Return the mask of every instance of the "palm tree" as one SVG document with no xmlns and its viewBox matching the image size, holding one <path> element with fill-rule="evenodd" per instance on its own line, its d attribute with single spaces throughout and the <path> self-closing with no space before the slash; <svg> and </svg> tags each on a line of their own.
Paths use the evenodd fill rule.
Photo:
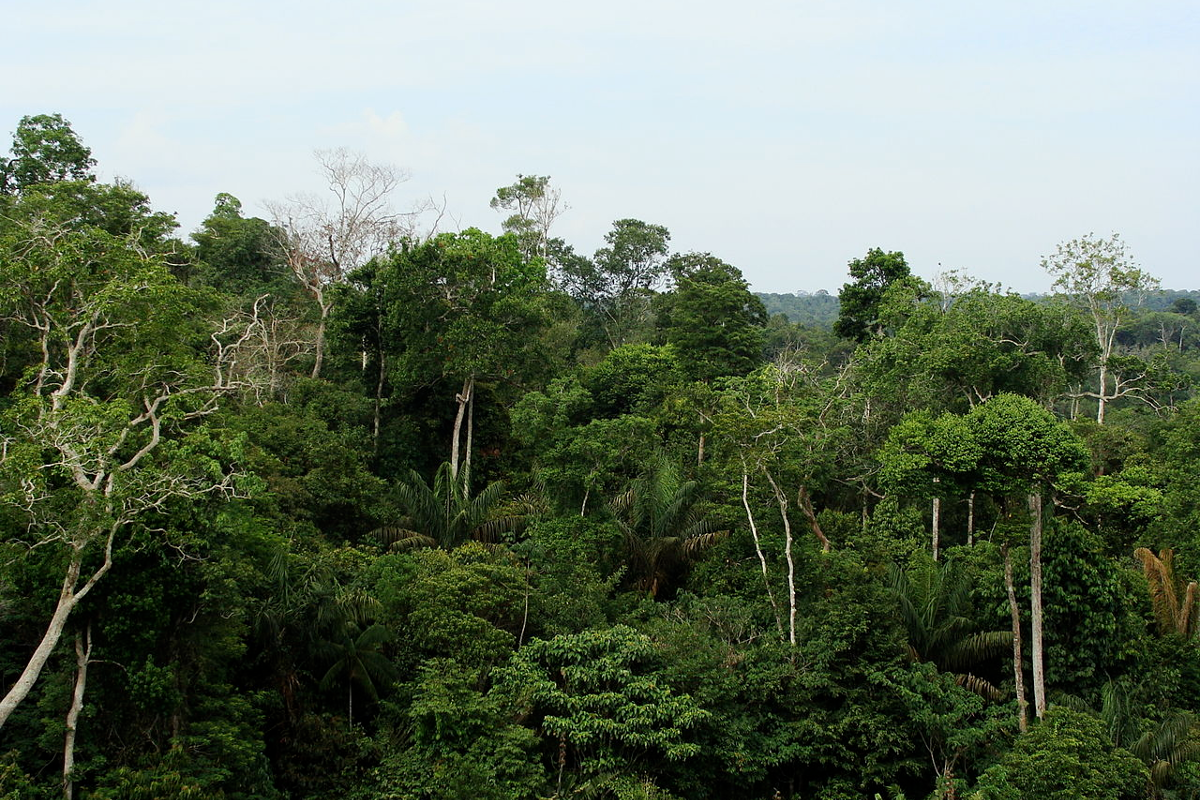
<svg viewBox="0 0 1200 800">
<path fill-rule="evenodd" d="M 717 530 L 715 524 L 708 520 L 699 504 L 698 484 L 694 481 L 683 481 L 675 464 L 660 453 L 645 473 L 634 481 L 628 490 L 608 505 L 624 536 L 628 554 L 631 581 L 635 587 L 655 597 L 707 549 L 728 534 L 728 530 Z"/>
<path fill-rule="evenodd" d="M 443 463 L 436 471 L 432 485 L 413 469 L 408 480 L 397 485 L 397 493 L 407 513 L 396 525 L 382 526 L 371 534 L 391 548 L 418 546 L 439 547 L 449 550 L 471 539 L 487 543 L 494 542 L 503 534 L 520 531 L 526 517 L 517 514 L 488 518 L 503 492 L 503 482 L 493 482 L 473 497 L 469 492 L 465 471 L 454 472 L 449 463 Z"/>
<path fill-rule="evenodd" d="M 320 682 L 320 689 L 327 691 L 343 681 L 348 689 L 348 723 L 353 726 L 354 688 L 356 684 L 363 689 L 372 700 L 378 700 L 378 686 L 396 679 L 396 669 L 379 650 L 391 637 L 390 632 L 381 624 L 374 624 L 362 629 L 355 622 L 347 621 L 336 640 L 325 643 L 323 648 L 326 658 L 332 662 Z"/>
<path fill-rule="evenodd" d="M 1194 580 L 1184 586 L 1181 578 L 1175 574 L 1173 567 L 1173 549 L 1163 549 L 1157 557 L 1148 548 L 1135 549 L 1134 555 L 1141 563 L 1148 583 L 1153 609 L 1160 634 L 1174 633 L 1189 639 L 1195 634 L 1197 626 L 1197 584 Z"/>
<path fill-rule="evenodd" d="M 900 616 L 908 635 L 907 650 L 912 661 L 930 661 L 943 671 L 953 673 L 957 683 L 986 698 L 998 700 L 1003 696 L 992 683 L 966 671 L 984 660 L 1002 654 L 1012 644 L 1012 633 L 1006 630 L 977 631 L 974 621 L 968 616 L 971 582 L 970 577 L 955 558 L 942 562 L 926 558 L 918 564 L 905 568 L 893 563 L 888 567 L 889 584 L 897 599 Z"/>
<path fill-rule="evenodd" d="M 1200 719 L 1192 712 L 1167 709 L 1161 719 L 1153 720 L 1146 716 L 1147 710 L 1156 704 L 1146 696 L 1145 686 L 1134 686 L 1126 678 L 1108 680 L 1101 689 L 1101 702 L 1098 714 L 1114 746 L 1125 748 L 1147 765 L 1150 775 L 1150 797 L 1161 798 L 1179 766 L 1185 763 L 1200 760 Z M 1059 703 L 1075 710 L 1096 713 L 1077 697 L 1068 695 L 1059 698 Z"/>
</svg>

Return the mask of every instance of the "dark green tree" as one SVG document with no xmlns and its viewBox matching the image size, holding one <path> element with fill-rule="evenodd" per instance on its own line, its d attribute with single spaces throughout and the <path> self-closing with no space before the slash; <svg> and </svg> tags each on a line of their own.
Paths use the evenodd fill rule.
<svg viewBox="0 0 1200 800">
<path fill-rule="evenodd" d="M 709 254 L 674 255 L 667 264 L 675 285 L 672 292 L 659 296 L 657 323 L 667 342 L 675 348 L 684 369 L 694 379 L 708 382 L 721 376 L 746 374 L 761 364 L 764 344 L 763 329 L 767 320 L 762 302 L 751 293 L 740 270 Z"/>
<path fill-rule="evenodd" d="M 885 252 L 879 248 L 871 248 L 864 258 L 855 259 L 849 262 L 849 272 L 853 281 L 844 285 L 838 295 L 840 306 L 839 316 L 834 325 L 834 331 L 843 337 L 861 342 L 882 333 L 879 317 L 879 309 L 887 288 L 898 280 L 911 276 L 911 271 L 902 252 Z"/>
<path fill-rule="evenodd" d="M 10 159 L 0 162 L 0 194 L 18 194 L 35 185 L 65 181 L 94 181 L 92 170 L 96 162 L 91 156 L 91 149 L 85 146 L 72 129 L 69 122 L 58 113 L 50 115 L 24 116 L 14 133 Z"/>
</svg>

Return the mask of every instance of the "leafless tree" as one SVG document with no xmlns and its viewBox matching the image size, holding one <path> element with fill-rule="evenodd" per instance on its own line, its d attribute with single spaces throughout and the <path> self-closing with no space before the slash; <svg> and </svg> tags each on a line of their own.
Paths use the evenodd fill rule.
<svg viewBox="0 0 1200 800">
<path fill-rule="evenodd" d="M 386 250 L 390 243 L 413 233 L 418 211 L 398 212 L 392 204 L 395 189 L 410 177 L 406 171 L 392 165 L 372 162 L 363 154 L 339 148 L 315 151 L 315 159 L 328 190 L 324 195 L 300 194 L 267 206 L 281 235 L 281 245 L 291 272 L 319 307 L 319 319 L 313 348 L 315 355 L 312 377 L 319 377 L 323 363 L 326 327 L 333 301 L 329 288 L 345 281 L 348 273 Z"/>
</svg>

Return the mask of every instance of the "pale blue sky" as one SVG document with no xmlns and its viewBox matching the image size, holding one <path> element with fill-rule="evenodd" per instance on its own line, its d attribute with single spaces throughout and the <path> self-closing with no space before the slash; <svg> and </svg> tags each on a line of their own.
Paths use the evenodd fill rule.
<svg viewBox="0 0 1200 800">
<path fill-rule="evenodd" d="M 402 206 L 427 195 L 446 196 L 457 225 L 499 230 L 488 198 L 518 173 L 550 175 L 571 208 L 554 230 L 585 253 L 596 249 L 613 219 L 633 217 L 668 226 L 676 249 L 709 251 L 740 267 L 757 291 L 836 290 L 846 279 L 846 262 L 874 246 L 904 251 L 917 272 L 930 278 L 943 265 L 1030 292 L 1049 288 L 1038 262 L 1057 242 L 1086 234 L 1120 232 L 1144 267 L 1171 288 L 1200 288 L 1193 254 L 1200 211 L 1200 6 L 1195 0 L 971 3 L 864 0 L 829 2 L 609 0 L 584 6 L 547 0 L 280 2 L 27 2 L 5 4 L 6 42 L 0 60 L 0 136 L 26 114 L 61 112 L 95 153 L 102 178 L 130 177 L 160 209 L 177 212 L 185 234 L 206 216 L 218 191 L 239 196 L 250 214 L 266 215 L 263 203 L 317 187 L 312 150 L 343 145 L 412 171 L 397 197 Z"/>
</svg>

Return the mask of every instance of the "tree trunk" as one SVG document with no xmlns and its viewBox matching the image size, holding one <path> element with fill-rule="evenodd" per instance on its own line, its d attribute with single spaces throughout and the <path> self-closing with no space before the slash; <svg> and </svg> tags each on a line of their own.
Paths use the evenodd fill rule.
<svg viewBox="0 0 1200 800">
<path fill-rule="evenodd" d="M 1042 498 L 1039 490 L 1028 495 L 1028 505 L 1031 519 L 1030 524 L 1030 552 L 1031 622 L 1031 650 L 1035 712 L 1038 719 L 1043 718 L 1046 708 L 1043 638 L 1042 577 L 1041 555 L 1043 526 L 1042 511 Z"/>
<path fill-rule="evenodd" d="M 473 422 L 474 400 L 475 393 L 474 380 L 472 376 L 472 384 L 470 394 L 467 403 L 467 426 L 465 448 L 463 456 L 463 473 L 462 484 L 465 496 L 470 496 L 470 487 L 473 446 Z"/>
<path fill-rule="evenodd" d="M 327 322 L 332 303 L 325 300 L 324 293 L 317 293 L 317 299 L 320 309 L 320 315 L 315 344 L 315 361 L 311 376 L 314 380 L 319 378 L 322 369 L 325 344 L 325 337 Z"/>
<path fill-rule="evenodd" d="M 63 773 L 63 786 L 64 800 L 73 800 L 74 792 L 74 782 L 72 776 L 75 760 L 75 748 L 78 721 L 83 707 L 88 669 L 92 649 L 90 623 L 85 633 L 76 632 L 75 641 L 76 663 L 77 670 L 72 702 L 66 718 L 64 742 Z"/>
<path fill-rule="evenodd" d="M 794 646 L 796 642 L 796 628 L 795 624 L 796 614 L 795 566 L 793 552 L 793 536 L 788 513 L 788 502 L 786 496 L 775 482 L 770 472 L 764 468 L 764 472 L 774 491 L 779 508 L 785 532 L 785 556 L 787 567 L 788 602 L 789 608 L 788 639 L 790 644 Z"/>
<path fill-rule="evenodd" d="M 974 547 L 975 511 L 975 492 L 973 489 L 968 498 L 967 543 L 969 547 Z"/>
<path fill-rule="evenodd" d="M 381 429 L 381 414 L 382 398 L 385 385 L 386 367 L 386 360 L 382 345 L 382 330 L 377 325 L 378 351 L 378 369 L 374 402 L 373 437 L 373 449 L 377 456 L 379 451 L 379 441 Z"/>
<path fill-rule="evenodd" d="M 1098 405 L 1096 421 L 1098 425 L 1103 425 L 1105 420 L 1105 414 L 1107 395 L 1107 378 L 1108 370 L 1107 357 L 1101 359 L 1100 365 L 1098 370 L 1099 376 Z"/>
<path fill-rule="evenodd" d="M 932 557 L 934 561 L 939 561 L 940 510 L 941 512 L 941 498 L 934 496 L 932 503 L 932 532 L 931 543 Z"/>
<path fill-rule="evenodd" d="M 742 499 L 746 512 L 757 556 L 760 562 L 761 570 L 769 602 L 772 608 L 779 635 L 783 638 L 784 631 L 778 605 L 774 596 L 769 580 L 767 563 L 762 548 L 756 525 L 748 499 L 748 471 L 743 469 L 743 486 Z"/>
<path fill-rule="evenodd" d="M 1009 546 L 1006 542 L 1002 547 L 1004 562 L 1004 577 L 1011 618 L 1013 641 L 1013 656 L 1014 688 L 1017 700 L 1019 730 L 1024 733 L 1028 727 L 1027 712 L 1027 703 L 1024 685 L 1021 626 L 1019 604 L 1018 606 L 1013 579 L 1013 570 Z"/>
<path fill-rule="evenodd" d="M 806 487 L 802 485 L 798 491 L 798 499 L 803 513 L 812 531 L 822 545 L 822 551 L 826 553 L 830 552 L 831 546 L 829 541 L 822 529 L 817 518 L 812 504 L 811 499 Z"/>
<path fill-rule="evenodd" d="M 61 637 L 70 613 L 103 575 L 110 569 L 112 561 L 112 543 L 116 532 L 115 528 L 109 531 L 104 561 L 81 588 L 77 589 L 83 558 L 83 545 L 73 547 L 56 606 L 46 630 L 19 678 L 0 703 L 0 730 L 4 726 L 15 709 L 27 697 Z"/>
<path fill-rule="evenodd" d="M 464 382 L 462 390 L 456 397 L 458 406 L 452 434 L 451 453 L 451 476 L 454 481 L 458 479 L 460 460 L 460 443 L 463 423 L 467 408 L 468 402 L 473 391 L 474 381 L 473 373 Z"/>
</svg>

